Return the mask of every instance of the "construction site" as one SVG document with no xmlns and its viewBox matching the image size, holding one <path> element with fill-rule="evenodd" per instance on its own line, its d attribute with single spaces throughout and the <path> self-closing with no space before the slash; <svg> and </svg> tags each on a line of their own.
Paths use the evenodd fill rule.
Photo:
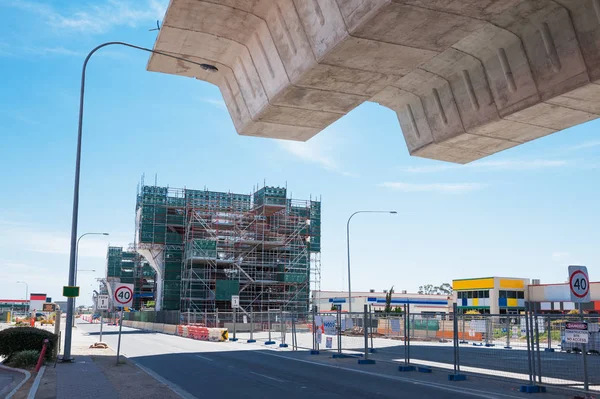
<svg viewBox="0 0 600 399">
<path fill-rule="evenodd" d="M 125 251 L 122 247 L 109 246 L 107 252 L 107 265 L 106 276 L 108 282 L 118 282 L 134 285 L 134 290 L 133 309 L 142 309 L 154 306 L 155 286 L 155 271 L 141 255 L 136 252 L 133 245 Z M 109 294 L 103 284 L 102 294 Z"/>
<path fill-rule="evenodd" d="M 242 194 L 144 185 L 142 181 L 137 197 L 135 243 L 128 252 L 112 246 L 108 255 L 108 277 L 119 275 L 121 282 L 131 281 L 136 284 L 137 306 L 143 306 L 144 282 L 153 281 L 155 310 L 180 310 L 184 312 L 211 312 L 231 310 L 231 296 L 239 295 L 241 311 L 258 312 L 277 309 L 303 314 L 309 311 L 310 289 L 320 289 L 321 213 L 321 200 L 288 198 L 287 188 L 265 186 L 254 190 L 251 194 Z M 145 263 L 157 275 L 152 280 Z M 127 261 L 131 264 L 129 268 L 122 264 Z"/>
</svg>

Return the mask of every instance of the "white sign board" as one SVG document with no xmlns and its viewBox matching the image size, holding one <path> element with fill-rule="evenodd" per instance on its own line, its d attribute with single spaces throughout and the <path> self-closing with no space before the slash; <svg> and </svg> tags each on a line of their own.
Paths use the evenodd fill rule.
<svg viewBox="0 0 600 399">
<path fill-rule="evenodd" d="M 108 310 L 109 306 L 109 296 L 107 295 L 98 295 L 97 300 L 97 309 L 100 310 Z"/>
<path fill-rule="evenodd" d="M 240 304 L 239 295 L 232 295 L 231 298 L 231 305 L 233 309 L 237 309 L 240 308 Z"/>
<path fill-rule="evenodd" d="M 571 343 L 578 343 L 587 344 L 588 342 L 589 335 L 587 331 L 565 330 L 565 336 L 566 342 Z"/>
<path fill-rule="evenodd" d="M 588 324 L 585 322 L 567 322 L 565 326 L 565 338 L 566 342 L 572 343 L 576 343 L 587 344 L 589 339 L 588 328 Z"/>
<path fill-rule="evenodd" d="M 113 296 L 113 300 L 114 306 L 119 308 L 130 307 L 132 306 L 133 298 L 133 293 L 134 285 L 130 284 L 116 283 L 115 288 Z"/>
<path fill-rule="evenodd" d="M 568 267 L 569 279 L 569 283 L 571 295 L 571 301 L 578 303 L 585 303 L 590 302 L 589 282 L 589 278 L 586 266 L 574 266 L 572 265 Z"/>
</svg>

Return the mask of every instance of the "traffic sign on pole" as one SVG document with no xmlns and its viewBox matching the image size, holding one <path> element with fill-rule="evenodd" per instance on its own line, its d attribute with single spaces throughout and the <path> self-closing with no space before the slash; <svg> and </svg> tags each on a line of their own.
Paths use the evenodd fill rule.
<svg viewBox="0 0 600 399">
<path fill-rule="evenodd" d="M 100 310 L 108 310 L 109 306 L 109 295 L 98 295 L 97 300 L 97 309 Z"/>
<path fill-rule="evenodd" d="M 113 298 L 113 302 L 114 306 L 119 308 L 130 307 L 132 306 L 133 298 L 133 294 L 134 284 L 126 284 L 118 283 L 115 288 Z"/>
<path fill-rule="evenodd" d="M 569 283 L 571 295 L 571 301 L 577 303 L 585 303 L 590 302 L 589 278 L 586 266 L 576 266 L 572 265 L 568 267 L 569 277 Z"/>
<path fill-rule="evenodd" d="M 232 309 L 235 309 L 240 308 L 239 295 L 232 295 L 231 298 L 231 303 Z"/>
</svg>

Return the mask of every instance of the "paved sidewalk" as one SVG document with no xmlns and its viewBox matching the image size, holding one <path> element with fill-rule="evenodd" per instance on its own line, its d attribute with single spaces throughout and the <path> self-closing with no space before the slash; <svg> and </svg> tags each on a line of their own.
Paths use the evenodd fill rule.
<svg viewBox="0 0 600 399">
<path fill-rule="evenodd" d="M 118 393 L 90 356 L 76 356 L 75 363 L 58 363 L 56 367 L 56 388 L 57 398 L 103 399 L 110 399 L 118 397 Z"/>
<path fill-rule="evenodd" d="M 112 348 L 104 349 L 90 349 L 90 345 L 96 342 L 97 337 L 85 334 L 79 328 L 74 328 L 72 338 L 72 355 L 75 360 L 71 363 L 64 363 L 58 362 L 55 368 L 53 363 L 47 365 L 47 369 L 35 398 L 40 399 L 62 398 L 95 399 L 104 399 L 125 398 L 129 399 L 146 398 L 179 398 L 176 394 L 163 384 L 159 382 L 136 366 L 129 360 L 122 357 L 117 367 L 116 362 L 116 355 Z"/>
</svg>

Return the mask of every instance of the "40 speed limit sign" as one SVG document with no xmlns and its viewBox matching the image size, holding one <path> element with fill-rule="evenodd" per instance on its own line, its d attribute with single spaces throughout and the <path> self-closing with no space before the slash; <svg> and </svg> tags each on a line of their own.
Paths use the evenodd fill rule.
<svg viewBox="0 0 600 399">
<path fill-rule="evenodd" d="M 115 286 L 113 300 L 114 298 L 114 306 L 122 308 L 127 307 L 131 307 L 133 300 L 133 294 L 134 284 L 122 284 L 120 283 Z"/>
<path fill-rule="evenodd" d="M 569 277 L 569 283 L 571 294 L 571 301 L 578 303 L 585 303 L 590 302 L 589 282 L 589 278 L 586 266 L 572 266 L 574 265 L 568 267 Z"/>
</svg>

